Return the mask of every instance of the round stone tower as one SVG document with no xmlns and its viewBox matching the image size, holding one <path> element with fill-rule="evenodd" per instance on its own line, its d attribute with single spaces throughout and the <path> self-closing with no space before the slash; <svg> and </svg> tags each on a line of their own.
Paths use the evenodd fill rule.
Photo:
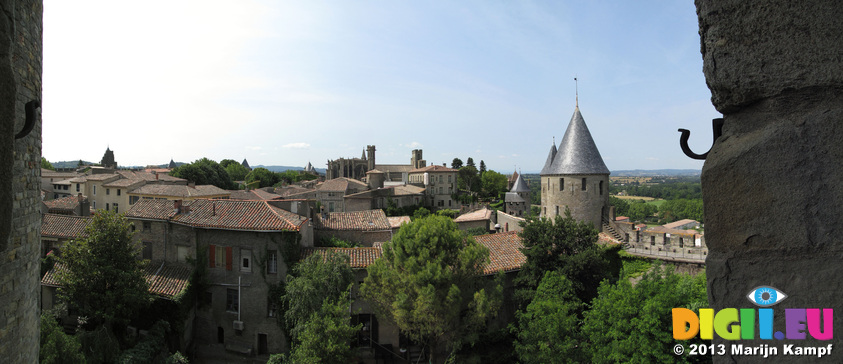
<svg viewBox="0 0 843 364">
<path fill-rule="evenodd" d="M 541 201 L 541 216 L 553 219 L 558 215 L 564 216 L 566 208 L 570 210 L 573 217 L 577 220 L 593 223 L 594 227 L 600 229 L 604 215 L 608 210 L 608 179 L 610 172 L 603 161 L 587 127 L 578 107 L 577 106 L 558 149 L 553 145 L 543 169 L 540 174 L 542 186 Z"/>
</svg>

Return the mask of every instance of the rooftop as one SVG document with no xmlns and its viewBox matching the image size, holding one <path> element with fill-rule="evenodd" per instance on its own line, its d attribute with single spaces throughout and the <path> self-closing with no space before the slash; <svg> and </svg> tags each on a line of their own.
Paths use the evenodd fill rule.
<svg viewBox="0 0 843 364">
<path fill-rule="evenodd" d="M 52 211 L 54 212 L 58 211 L 73 212 L 79 205 L 79 196 L 77 195 L 75 196 L 68 196 L 56 199 L 45 201 L 44 202 L 48 209 L 48 211 Z M 83 201 L 87 201 L 89 199 L 85 196 L 82 196 Z"/>
<path fill-rule="evenodd" d="M 313 254 L 316 253 L 324 256 L 330 252 L 347 255 L 350 259 L 350 266 L 354 269 L 365 268 L 374 263 L 374 261 L 381 257 L 382 251 L 380 247 L 362 247 L 348 248 L 326 247 L 308 247 L 302 249 L 301 259 L 303 260 Z"/>
<path fill-rule="evenodd" d="M 435 172 L 458 172 L 458 170 L 438 165 L 431 165 L 426 167 L 414 169 L 409 172 L 411 173 Z"/>
<path fill-rule="evenodd" d="M 198 185 L 194 187 L 184 185 L 162 184 L 148 184 L 128 192 L 131 194 L 167 197 L 184 198 L 212 197 L 223 196 L 229 196 L 229 192 L 213 185 Z"/>
<path fill-rule="evenodd" d="M 327 218 L 323 219 L 321 216 L 317 218 L 317 229 L 326 230 L 342 230 L 365 231 L 375 231 L 390 230 L 391 226 L 383 210 L 370 210 L 350 212 L 339 212 L 327 213 Z"/>
<path fill-rule="evenodd" d="M 479 221 L 491 220 L 492 210 L 485 208 L 479 210 L 461 215 L 453 220 L 458 223 L 460 222 Z"/>
<path fill-rule="evenodd" d="M 684 225 L 691 224 L 695 224 L 699 225 L 700 224 L 698 221 L 690 219 L 682 219 L 684 220 L 679 220 L 674 222 L 662 225 L 664 228 L 673 229 L 677 228 Z"/>
<path fill-rule="evenodd" d="M 588 129 L 578 107 L 576 107 L 557 152 L 553 154 L 553 148 L 548 158 L 552 158 L 552 163 L 545 163 L 545 168 L 541 171 L 541 175 L 550 175 L 573 174 L 579 175 L 598 174 L 604 174 L 608 175 L 610 173 L 604 162 Z"/>
<path fill-rule="evenodd" d="M 394 216 L 390 217 L 387 217 L 388 220 L 390 225 L 392 229 L 400 228 L 401 225 L 406 223 L 410 223 L 412 221 L 411 220 L 410 216 Z"/>
<path fill-rule="evenodd" d="M 475 241 L 488 248 L 489 252 L 490 263 L 484 269 L 484 274 L 489 275 L 501 272 L 505 273 L 520 270 L 521 266 L 526 262 L 526 256 L 519 250 L 523 248 L 522 238 L 519 237 L 517 232 L 506 232 L 493 234 L 474 236 Z"/>
<path fill-rule="evenodd" d="M 318 185 L 316 189 L 320 191 L 327 191 L 346 192 L 349 188 L 364 189 L 368 189 L 368 185 L 360 181 L 353 179 L 344 177 L 340 177 L 326 181 Z"/>
<path fill-rule="evenodd" d="M 87 217 L 63 215 L 51 214 L 42 214 L 41 233 L 41 237 L 72 239 L 86 236 L 85 229 L 92 221 L 91 217 Z"/>
<path fill-rule="evenodd" d="M 183 206 L 182 212 L 177 214 L 174 201 L 141 199 L 126 212 L 126 217 L 131 218 L 166 220 L 185 225 L 197 227 L 231 230 L 266 231 L 298 231 L 308 219 L 271 205 L 266 201 L 218 200 L 202 199 L 182 202 Z"/>
<path fill-rule="evenodd" d="M 174 263 L 163 263 L 159 261 L 153 261 L 148 264 L 144 270 L 144 276 L 149 286 L 149 292 L 159 297 L 171 300 L 177 295 L 187 288 L 191 272 L 189 265 Z M 63 264 L 56 263 L 53 268 L 44 275 L 40 283 L 45 286 L 56 287 L 60 287 L 57 277 L 57 273 L 67 269 Z"/>
</svg>

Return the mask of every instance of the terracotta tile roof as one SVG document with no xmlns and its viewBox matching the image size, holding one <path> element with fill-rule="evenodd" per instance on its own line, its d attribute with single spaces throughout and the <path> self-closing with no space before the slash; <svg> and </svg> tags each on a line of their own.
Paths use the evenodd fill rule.
<svg viewBox="0 0 843 364">
<path fill-rule="evenodd" d="M 161 220 L 167 220 L 175 215 L 174 206 L 174 202 L 167 200 L 140 199 L 126 211 L 125 216 L 128 218 L 135 218 Z"/>
<path fill-rule="evenodd" d="M 191 268 L 187 265 L 175 263 L 166 263 L 162 266 L 161 261 L 153 261 L 148 264 L 144 270 L 144 275 L 146 280 L 149 285 L 149 292 L 159 297 L 167 299 L 171 299 L 178 294 L 187 288 L 191 273 Z M 42 277 L 41 284 L 45 286 L 56 287 L 60 287 L 57 277 L 57 273 L 67 269 L 64 265 L 58 263 Z"/>
<path fill-rule="evenodd" d="M 182 202 L 189 211 L 175 214 L 174 201 L 161 200 L 141 199 L 126 212 L 126 217 L 131 218 L 166 220 L 185 225 L 197 227 L 233 230 L 266 231 L 298 231 L 308 219 L 280 208 L 271 205 L 266 201 L 222 200 L 216 200 L 202 199 Z"/>
<path fill-rule="evenodd" d="M 271 205 L 264 201 L 218 200 L 196 200 L 189 204 L 190 211 L 172 217 L 173 221 L 196 227 L 214 228 L 236 230 L 267 231 L 299 231 L 300 227 L 308 220 L 301 216 Z"/>
<path fill-rule="evenodd" d="M 679 220 L 674 222 L 662 225 L 664 227 L 670 229 L 674 229 L 687 224 L 698 224 L 700 223 L 695 220 L 689 219 L 682 219 L 684 220 Z"/>
<path fill-rule="evenodd" d="M 414 169 L 409 172 L 411 173 L 435 172 L 458 172 L 458 170 L 438 165 L 433 165 L 425 167 Z"/>
<path fill-rule="evenodd" d="M 79 207 L 79 201 L 78 196 L 69 196 L 43 202 L 47 207 L 49 212 L 68 212 L 72 213 L 75 209 Z M 87 197 L 83 196 L 83 201 L 87 201 Z"/>
<path fill-rule="evenodd" d="M 251 192 L 257 196 L 261 200 L 270 200 L 279 199 L 282 197 L 281 196 L 274 193 L 272 193 L 265 191 L 261 189 L 256 189 L 258 190 L 252 190 Z"/>
<path fill-rule="evenodd" d="M 657 226 L 645 230 L 645 232 L 665 233 L 669 234 L 692 235 L 698 234 L 695 230 L 685 230 L 665 228 L 664 226 Z"/>
<path fill-rule="evenodd" d="M 119 179 L 114 181 L 103 184 L 104 187 L 131 187 L 145 183 L 145 181 L 138 179 L 130 179 L 125 178 Z"/>
<path fill-rule="evenodd" d="M 323 219 L 320 215 L 317 219 L 317 229 L 326 230 L 367 231 L 391 230 L 390 223 L 382 209 L 370 210 L 350 212 L 336 212 L 327 214 L 327 219 Z"/>
<path fill-rule="evenodd" d="M 461 215 L 453 220 L 456 222 L 483 221 L 491 219 L 492 212 L 493 211 L 485 208 L 479 210 Z"/>
<path fill-rule="evenodd" d="M 108 181 L 112 179 L 116 179 L 121 177 L 121 175 L 115 173 L 113 174 L 95 174 L 87 175 L 86 178 L 89 181 Z"/>
<path fill-rule="evenodd" d="M 71 239 L 86 236 L 85 229 L 91 222 L 91 217 L 87 217 L 63 215 L 49 214 L 42 215 L 41 234 L 42 237 L 59 238 Z"/>
<path fill-rule="evenodd" d="M 399 228 L 402 224 L 411 222 L 411 220 L 410 216 L 395 216 L 393 217 L 387 217 L 388 220 L 390 225 L 393 229 L 395 228 Z"/>
<path fill-rule="evenodd" d="M 342 178 L 337 178 L 326 181 L 318 185 L 316 189 L 320 191 L 337 191 L 346 192 L 349 188 L 364 189 L 368 189 L 368 185 L 360 181 L 351 178 L 341 177 Z"/>
<path fill-rule="evenodd" d="M 385 187 L 394 190 L 393 195 L 396 196 L 401 196 L 412 195 L 423 194 L 426 188 L 410 185 L 398 185 L 400 186 Z"/>
<path fill-rule="evenodd" d="M 316 252 L 324 256 L 326 253 L 331 252 L 348 255 L 350 259 L 350 267 L 356 269 L 365 268 L 372 264 L 376 260 L 381 257 L 382 251 L 380 247 L 363 247 L 347 248 L 325 247 L 310 247 L 302 249 L 301 259 L 303 260 Z"/>
<path fill-rule="evenodd" d="M 198 185 L 194 187 L 183 185 L 161 184 L 147 184 L 129 192 L 130 194 L 180 198 L 214 197 L 219 196 L 230 196 L 229 192 L 212 185 Z"/>
<path fill-rule="evenodd" d="M 315 189 L 296 187 L 285 187 L 281 188 L 275 188 L 274 193 L 280 196 L 285 198 L 290 196 L 302 194 L 315 192 Z"/>
<path fill-rule="evenodd" d="M 526 262 L 526 258 L 520 250 L 523 246 L 522 239 L 517 232 L 507 232 L 503 233 L 474 236 L 474 240 L 485 246 L 489 249 L 489 255 L 490 261 L 489 265 L 484 268 L 484 274 L 489 275 L 501 272 L 505 273 L 520 270 L 521 266 Z"/>
</svg>

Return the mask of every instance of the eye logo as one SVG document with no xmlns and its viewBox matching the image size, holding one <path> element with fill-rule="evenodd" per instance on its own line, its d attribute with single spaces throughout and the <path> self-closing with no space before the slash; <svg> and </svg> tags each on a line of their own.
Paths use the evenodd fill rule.
<svg viewBox="0 0 843 364">
<path fill-rule="evenodd" d="M 760 307 L 767 307 L 772 306 L 785 299 L 787 295 L 773 287 L 767 286 L 759 286 L 750 291 L 747 295 L 747 299 L 754 304 Z"/>
</svg>

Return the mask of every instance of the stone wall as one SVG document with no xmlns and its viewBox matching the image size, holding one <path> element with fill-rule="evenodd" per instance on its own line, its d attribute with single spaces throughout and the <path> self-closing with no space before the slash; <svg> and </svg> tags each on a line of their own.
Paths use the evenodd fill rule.
<svg viewBox="0 0 843 364">
<path fill-rule="evenodd" d="M 517 231 L 522 231 L 523 229 L 519 224 L 526 221 L 524 218 L 516 217 L 500 211 L 497 211 L 497 222 L 500 226 L 500 232 Z"/>
<path fill-rule="evenodd" d="M 39 337 L 39 267 L 38 260 L 40 240 L 40 178 L 41 130 L 40 109 L 36 114 L 35 126 L 28 135 L 20 139 L 14 139 L 14 135 L 23 129 L 25 117 L 24 104 L 30 101 L 41 99 L 42 47 L 42 19 L 43 7 L 41 1 L 24 1 L 2 0 L 0 4 L 0 83 L 0 173 L 0 356 L 5 361 L 17 363 L 30 363 L 38 361 Z"/>
<path fill-rule="evenodd" d="M 603 215 L 608 215 L 608 190 L 609 182 L 608 175 L 551 175 L 541 177 L 542 188 L 541 201 L 542 208 L 540 216 L 553 219 L 558 215 L 565 216 L 566 207 L 570 210 L 573 218 L 580 221 L 591 222 L 595 228 L 599 229 L 602 225 Z M 565 184 L 560 191 L 560 179 Z M 585 179 L 585 190 L 583 190 L 583 179 Z"/>
<path fill-rule="evenodd" d="M 702 170 L 702 187 L 706 216 L 706 236 L 710 252 L 707 262 L 708 293 L 711 306 L 716 310 L 728 307 L 754 307 L 745 296 L 754 288 L 761 285 L 773 286 L 789 297 L 775 306 L 775 329 L 785 328 L 784 309 L 813 307 L 834 309 L 843 313 L 843 282 L 839 278 L 843 272 L 839 259 L 843 254 L 841 211 L 843 204 L 843 80 L 843 9 L 837 1 L 822 0 L 749 2 L 741 0 L 696 0 L 704 72 L 715 108 L 724 114 L 723 134 L 712 147 Z M 836 350 L 843 344 L 843 336 L 837 334 L 832 341 L 790 340 L 779 342 L 744 340 L 742 344 L 752 346 L 764 343 L 780 346 L 784 343 L 811 346 L 834 344 Z M 714 362 L 762 362 L 760 357 L 732 356 L 728 353 Z M 834 350 L 823 362 L 843 362 L 843 351 Z M 806 359 L 798 356 L 778 356 L 776 362 L 800 362 Z M 836 314 L 832 323 L 836 329 L 842 328 L 843 316 Z"/>
</svg>

